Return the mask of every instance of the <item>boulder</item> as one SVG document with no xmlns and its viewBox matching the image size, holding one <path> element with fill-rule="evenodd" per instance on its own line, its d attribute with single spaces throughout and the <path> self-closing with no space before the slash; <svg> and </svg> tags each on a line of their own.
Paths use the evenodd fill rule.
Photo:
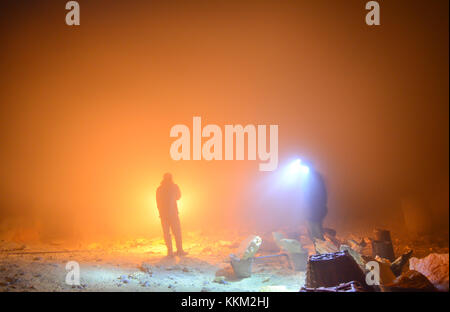
<svg viewBox="0 0 450 312">
<path fill-rule="evenodd" d="M 380 284 L 383 285 L 389 284 L 393 282 L 394 281 L 396 277 L 392 271 L 391 268 L 391 262 L 387 259 L 382 258 L 376 255 L 375 259 L 379 264 L 380 280 Z"/>
<path fill-rule="evenodd" d="M 279 245 L 282 250 L 284 250 L 289 253 L 307 253 L 307 251 L 303 249 L 301 243 L 298 241 L 294 239 L 293 239 L 284 238 L 279 241 Z"/>
<path fill-rule="evenodd" d="M 408 262 L 408 261 L 411 257 L 413 252 L 413 250 L 409 250 L 409 251 L 405 253 L 401 256 L 396 259 L 391 265 L 391 269 L 395 276 L 397 276 L 397 277 L 401 275 L 405 266 Z"/>
<path fill-rule="evenodd" d="M 324 254 L 338 252 L 339 250 L 339 248 L 331 241 L 327 239 L 324 240 L 316 239 L 314 241 L 314 246 L 317 254 Z"/>
<path fill-rule="evenodd" d="M 405 272 L 390 283 L 383 286 L 383 291 L 406 292 L 433 292 L 437 290 L 430 281 L 424 275 L 419 272 L 412 270 L 410 270 Z"/>
<path fill-rule="evenodd" d="M 365 262 L 361 256 L 359 252 L 356 251 L 350 247 L 346 245 L 342 244 L 340 247 L 340 251 L 342 251 L 347 250 L 348 252 L 358 264 L 361 268 L 364 268 L 365 266 Z"/>
<path fill-rule="evenodd" d="M 262 240 L 259 236 L 251 235 L 244 240 L 239 247 L 237 253 L 234 255 L 236 256 L 241 260 L 246 260 L 253 257 L 259 249 L 260 245 L 261 247 Z"/>
<path fill-rule="evenodd" d="M 431 253 L 427 257 L 420 259 L 413 257 L 409 260 L 409 266 L 410 270 L 414 270 L 419 272 L 428 278 L 433 285 L 440 291 L 449 291 L 449 254 L 443 254 Z"/>
</svg>

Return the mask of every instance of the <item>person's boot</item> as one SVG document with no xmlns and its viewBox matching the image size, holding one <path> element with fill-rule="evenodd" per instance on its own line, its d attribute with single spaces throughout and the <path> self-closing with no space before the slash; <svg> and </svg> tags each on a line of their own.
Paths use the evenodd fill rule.
<svg viewBox="0 0 450 312">
<path fill-rule="evenodd" d="M 167 252 L 167 257 L 170 258 L 171 258 L 175 256 L 173 250 L 169 249 Z"/>
<path fill-rule="evenodd" d="M 182 250 L 177 250 L 177 251 L 176 255 L 180 257 L 186 256 L 188 253 L 186 251 Z"/>
</svg>

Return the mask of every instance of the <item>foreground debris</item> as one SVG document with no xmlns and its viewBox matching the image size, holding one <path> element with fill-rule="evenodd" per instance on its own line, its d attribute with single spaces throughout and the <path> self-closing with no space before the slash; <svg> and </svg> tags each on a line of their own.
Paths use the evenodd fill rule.
<svg viewBox="0 0 450 312">
<path fill-rule="evenodd" d="M 367 292 L 366 288 L 362 286 L 359 282 L 353 281 L 350 282 L 344 283 L 337 285 L 339 286 L 331 287 L 322 287 L 314 288 L 302 287 L 299 292 Z"/>
<path fill-rule="evenodd" d="M 409 260 L 409 266 L 410 270 L 414 270 L 419 272 L 428 278 L 434 285 L 438 289 L 442 291 L 449 291 L 449 254 L 439 254 L 433 253 L 424 258 L 420 259 L 414 257 Z"/>
<path fill-rule="evenodd" d="M 166 247 L 162 238 L 128 240 L 124 242 L 92 243 L 74 246 L 58 245 L 38 246 L 0 242 L 0 291 L 188 291 L 314 291 L 350 292 L 369 291 L 448 291 L 448 241 L 434 243 L 433 238 L 401 240 L 393 236 L 392 244 L 396 255 L 402 255 L 392 262 L 378 254 L 373 257 L 372 243 L 377 237 L 350 234 L 339 236 L 335 233 L 325 235 L 325 240 L 310 241 L 306 231 L 281 231 L 265 234 L 260 237 L 246 233 L 226 234 L 217 237 L 196 233 L 186 233 L 186 249 L 190 252 L 188 257 L 165 258 Z M 380 287 L 367 288 L 365 284 L 366 264 L 375 260 L 380 266 Z M 66 266 L 67 261 L 78 261 L 81 269 L 80 285 L 73 286 L 65 284 Z M 247 268 L 243 265 L 240 272 L 230 261 L 230 253 L 235 256 L 235 264 L 250 264 Z M 296 263 L 293 255 L 301 255 L 300 262 Z M 305 286 L 308 275 L 310 283 Z M 265 240 L 269 243 L 262 249 Z"/>
<path fill-rule="evenodd" d="M 368 288 L 365 281 L 365 275 L 359 266 L 346 250 L 338 252 L 318 255 L 310 256 L 308 263 L 306 282 L 306 287 L 309 288 L 330 287 L 334 287 L 343 283 L 351 282 L 355 281 L 367 288 Z"/>
<path fill-rule="evenodd" d="M 438 291 L 431 282 L 424 275 L 419 272 L 412 270 L 410 270 L 405 272 L 390 283 L 383 286 L 383 291 L 406 292 L 433 292 Z"/>
</svg>

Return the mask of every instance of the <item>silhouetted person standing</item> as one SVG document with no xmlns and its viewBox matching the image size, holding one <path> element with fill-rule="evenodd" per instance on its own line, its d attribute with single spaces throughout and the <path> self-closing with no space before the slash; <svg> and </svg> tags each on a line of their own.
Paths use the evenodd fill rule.
<svg viewBox="0 0 450 312">
<path fill-rule="evenodd" d="M 327 204 L 327 192 L 326 188 L 325 183 L 322 176 L 319 172 L 312 168 L 311 168 L 307 180 L 306 180 L 304 193 L 306 206 L 306 218 L 308 225 L 308 229 L 311 239 L 319 239 L 324 240 L 323 231 L 323 221 L 326 216 L 328 211 Z"/>
<path fill-rule="evenodd" d="M 159 211 L 165 242 L 168 250 L 168 256 L 173 256 L 172 241 L 170 231 L 171 231 L 175 238 L 177 251 L 177 255 L 182 256 L 187 254 L 182 247 L 182 239 L 181 228 L 178 213 L 177 201 L 182 196 L 179 187 L 173 181 L 171 173 L 165 173 L 161 184 L 158 188 L 156 194 L 157 207 Z"/>
</svg>

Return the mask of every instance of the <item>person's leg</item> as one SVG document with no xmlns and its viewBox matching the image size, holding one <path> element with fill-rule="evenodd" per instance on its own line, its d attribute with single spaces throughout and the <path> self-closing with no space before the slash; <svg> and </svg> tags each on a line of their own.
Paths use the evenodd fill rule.
<svg viewBox="0 0 450 312">
<path fill-rule="evenodd" d="M 322 224 L 320 222 L 314 221 L 309 221 L 307 222 L 308 226 L 308 229 L 309 235 L 312 241 L 314 241 L 314 239 L 318 239 L 325 240 L 325 239 L 323 236 Z"/>
<path fill-rule="evenodd" d="M 173 215 L 171 222 L 171 227 L 173 235 L 174 235 L 176 244 L 177 252 L 178 255 L 182 255 L 186 254 L 183 249 L 182 244 L 182 235 L 180 222 L 178 214 L 174 216 Z"/>
<path fill-rule="evenodd" d="M 167 251 L 168 256 L 172 256 L 173 254 L 172 240 L 170 232 L 170 225 L 169 221 L 167 217 L 163 218 L 161 218 L 161 222 L 162 226 L 164 239 L 168 252 Z"/>
</svg>

